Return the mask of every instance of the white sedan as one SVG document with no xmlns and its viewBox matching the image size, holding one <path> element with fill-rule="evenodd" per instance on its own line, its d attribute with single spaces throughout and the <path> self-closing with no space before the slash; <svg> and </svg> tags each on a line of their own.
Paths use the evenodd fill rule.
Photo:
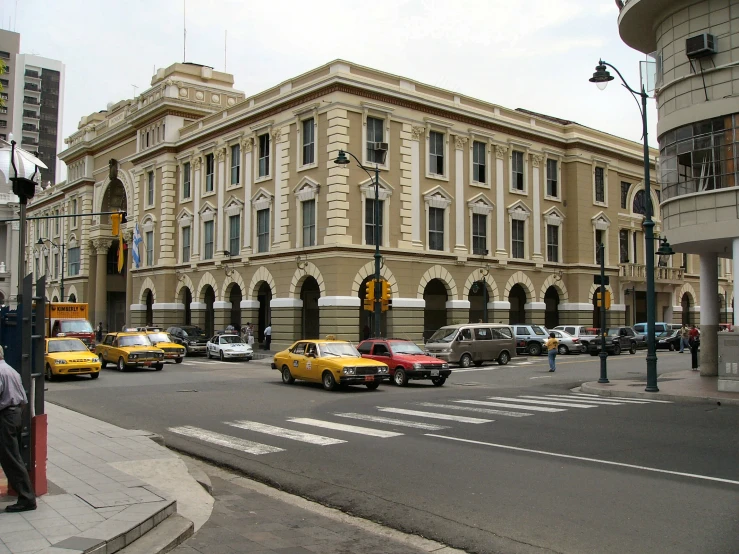
<svg viewBox="0 0 739 554">
<path fill-rule="evenodd" d="M 245 343 L 239 334 L 223 334 L 212 337 L 206 344 L 206 354 L 207 358 L 218 357 L 222 362 L 226 359 L 243 359 L 250 361 L 253 357 L 253 351 L 252 347 Z"/>
</svg>

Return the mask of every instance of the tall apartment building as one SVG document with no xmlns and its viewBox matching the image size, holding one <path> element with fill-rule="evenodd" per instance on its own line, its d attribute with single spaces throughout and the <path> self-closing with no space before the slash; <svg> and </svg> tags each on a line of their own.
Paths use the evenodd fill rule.
<svg viewBox="0 0 739 554">
<path fill-rule="evenodd" d="M 392 288 L 393 308 L 383 315 L 382 332 L 419 341 L 445 323 L 483 319 L 508 323 L 593 324 L 597 243 L 606 243 L 606 268 L 613 300 L 608 320 L 614 325 L 646 319 L 644 215 L 647 202 L 658 205 L 658 195 L 645 199 L 642 145 L 573 122 L 501 106 L 339 59 L 248 97 L 233 88 L 233 76 L 191 63 L 159 69 L 147 91 L 84 117 L 59 156 L 68 166 L 68 179 L 36 195 L 28 211 L 32 215 L 80 214 L 76 217 L 31 224 L 26 258 L 29 271 L 49 273 L 48 299 L 60 300 L 59 275 L 65 273 L 65 299 L 89 302 L 95 319 L 116 330 L 125 323 L 168 325 L 194 323 L 209 331 L 252 321 L 260 334 L 271 321 L 273 342 L 278 347 L 300 337 L 335 335 L 356 341 L 371 317 L 362 304 L 373 272 L 374 234 L 378 227 L 383 264 L 381 272 Z M 657 308 L 660 319 L 679 322 L 692 311 L 681 312 L 678 299 L 698 288 L 697 259 L 671 259 L 657 271 Z M 129 252 L 137 247 L 142 265 L 134 267 L 129 255 L 122 275 L 116 270 L 117 240 L 111 236 L 110 218 L 85 214 L 120 209 L 128 213 L 124 238 Z M 355 164 L 343 166 L 334 163 L 340 149 L 348 150 L 370 167 L 376 165 L 374 142 L 388 142 L 388 156 L 379 167 L 379 217 L 375 217 L 375 192 L 371 177 Z M 49 237 L 66 249 L 66 265 L 60 269 L 59 251 L 37 246 L 37 236 Z M 135 246 L 130 238 L 137 222 L 144 242 Z"/>
<path fill-rule="evenodd" d="M 7 140 L 8 136 L 12 131 L 13 123 L 12 119 L 13 115 L 13 110 L 16 100 L 13 91 L 15 87 L 15 61 L 20 49 L 20 34 L 4 30 L 0 30 L 0 61 L 5 67 L 5 72 L 0 78 L 0 84 L 1 82 L 4 90 L 0 94 L 4 105 L 0 108 L 0 139 Z"/>
<path fill-rule="evenodd" d="M 620 11 L 618 22 L 621 38 L 629 46 L 643 53 L 654 53 L 658 61 L 656 97 L 659 117 L 657 128 L 660 152 L 661 210 L 663 217 L 663 230 L 677 252 L 700 255 L 700 294 L 682 301 L 683 309 L 692 308 L 700 313 L 701 333 L 701 375 L 716 375 L 718 371 L 718 323 L 732 317 L 734 324 L 739 324 L 739 315 L 733 309 L 738 283 L 732 278 L 729 287 L 722 287 L 719 281 L 733 263 L 733 277 L 739 272 L 739 0 L 628 0 Z"/>
</svg>

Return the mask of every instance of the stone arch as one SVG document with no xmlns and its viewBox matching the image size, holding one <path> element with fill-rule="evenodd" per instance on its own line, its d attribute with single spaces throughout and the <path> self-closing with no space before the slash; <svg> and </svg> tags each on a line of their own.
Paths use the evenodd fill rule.
<svg viewBox="0 0 739 554">
<path fill-rule="evenodd" d="M 194 286 L 191 279 L 188 275 L 184 274 L 178 280 L 175 293 L 175 302 L 178 301 L 181 292 L 183 288 L 188 288 L 192 294 L 194 290 Z"/>
<path fill-rule="evenodd" d="M 643 180 L 631 186 L 627 198 L 627 210 L 630 215 L 638 217 L 642 215 L 633 213 L 633 204 L 636 194 L 640 191 L 645 191 L 644 181 Z M 661 222 L 661 214 L 659 200 L 656 190 L 656 188 L 653 184 L 650 188 L 650 192 L 653 208 L 653 212 L 652 216 L 654 221 Z"/>
<path fill-rule="evenodd" d="M 686 282 L 679 290 L 677 294 L 676 303 L 675 305 L 680 305 L 682 299 L 684 294 L 687 293 L 691 295 L 691 305 L 697 305 L 697 297 L 696 293 L 694 289 L 690 283 Z"/>
<path fill-rule="evenodd" d="M 148 276 L 143 282 L 140 289 L 139 298 L 139 304 L 146 304 L 146 291 L 151 289 L 152 297 L 155 304 L 157 300 L 156 290 L 153 282 Z"/>
<path fill-rule="evenodd" d="M 258 289 L 259 284 L 262 282 L 266 282 L 271 289 L 271 293 L 273 298 L 277 296 L 274 279 L 270 271 L 263 266 L 260 266 L 252 277 L 248 290 L 244 292 L 249 300 L 255 300 L 255 293 Z"/>
<path fill-rule="evenodd" d="M 133 181 L 128 172 L 119 168 L 117 174 L 117 178 L 123 186 L 126 196 L 127 207 L 135 207 L 132 182 L 133 184 Z M 94 195 L 93 200 L 94 204 L 93 208 L 96 213 L 102 211 L 102 204 L 105 194 L 111 183 L 111 179 L 108 175 Z M 130 209 L 128 211 L 127 218 L 130 222 L 134 217 L 133 210 Z M 99 223 L 100 216 L 95 216 L 98 223 Z"/>
<path fill-rule="evenodd" d="M 372 261 L 361 267 L 355 276 L 352 286 L 352 296 L 354 297 L 358 296 L 361 286 L 365 279 L 374 275 L 374 262 Z M 385 265 L 383 265 L 380 270 L 381 275 L 389 284 L 393 297 L 399 297 L 399 286 L 395 277 L 391 270 Z"/>
<path fill-rule="evenodd" d="M 434 265 L 425 272 L 419 283 L 417 291 L 417 299 L 424 299 L 424 292 L 427 285 L 431 280 L 438 279 L 443 282 L 447 290 L 447 293 L 450 300 L 458 299 L 458 291 L 457 286 L 453 278 L 446 268 L 440 265 Z"/>
<path fill-rule="evenodd" d="M 59 288 L 55 287 L 52 290 L 51 294 L 48 297 L 53 299 L 55 297 L 59 298 L 60 296 L 60 292 Z"/>
<path fill-rule="evenodd" d="M 509 296 L 511 289 L 517 284 L 521 285 L 527 292 L 527 300 L 530 302 L 536 302 L 537 300 L 533 283 L 527 275 L 521 271 L 518 271 L 510 277 L 505 286 L 503 298 L 507 300 Z"/>
<path fill-rule="evenodd" d="M 464 300 L 468 298 L 472 287 L 475 282 L 483 280 L 488 284 L 489 291 L 488 300 L 489 302 L 498 301 L 500 300 L 500 293 L 495 279 L 489 273 L 486 277 L 483 273 L 482 268 L 476 268 L 468 277 L 463 288 L 462 299 Z"/>
<path fill-rule="evenodd" d="M 68 292 L 67 297 L 68 299 L 73 296 L 74 296 L 75 300 L 79 302 L 79 295 L 74 285 L 71 285 Z"/>
<path fill-rule="evenodd" d="M 210 272 L 206 272 L 201 278 L 197 287 L 197 293 L 193 298 L 197 298 L 197 302 L 205 302 L 204 291 L 205 287 L 209 285 L 211 286 L 216 296 L 215 301 L 219 301 L 220 300 L 217 295 L 218 291 L 218 286 L 215 279 Z"/>
<path fill-rule="evenodd" d="M 600 290 L 600 285 L 592 284 L 589 291 L 588 299 L 588 303 L 593 303 L 593 297 L 596 292 Z M 616 303 L 616 299 L 612 289 L 611 285 L 605 285 L 605 289 L 610 292 L 612 301 L 614 303 Z"/>
<path fill-rule="evenodd" d="M 221 294 L 221 298 L 226 301 L 229 297 L 232 286 L 235 284 L 240 288 L 242 294 L 242 298 L 246 298 L 246 287 L 241 274 L 236 271 L 234 271 L 231 275 L 226 277 L 223 283 Z"/>
<path fill-rule="evenodd" d="M 549 287 L 554 287 L 560 295 L 560 302 L 565 303 L 569 302 L 568 292 L 563 280 L 559 278 L 554 275 L 550 275 L 545 281 L 541 288 L 540 293 L 540 297 L 541 301 L 544 301 L 544 297 Z"/>
<path fill-rule="evenodd" d="M 306 262 L 306 263 L 303 269 L 297 268 L 292 278 L 289 291 L 289 296 L 292 298 L 300 298 L 300 294 L 302 283 L 308 277 L 314 277 L 318 284 L 321 297 L 326 296 L 326 289 L 324 280 L 320 271 L 312 262 Z"/>
</svg>

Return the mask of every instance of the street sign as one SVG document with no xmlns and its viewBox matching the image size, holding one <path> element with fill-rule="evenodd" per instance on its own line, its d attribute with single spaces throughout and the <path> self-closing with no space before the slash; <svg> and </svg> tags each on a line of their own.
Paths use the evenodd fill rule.
<svg viewBox="0 0 739 554">
<path fill-rule="evenodd" d="M 599 285 L 601 285 L 601 280 L 600 275 L 594 275 L 594 284 Z M 607 285 L 606 286 L 610 285 L 610 276 L 605 276 L 603 285 Z"/>
</svg>

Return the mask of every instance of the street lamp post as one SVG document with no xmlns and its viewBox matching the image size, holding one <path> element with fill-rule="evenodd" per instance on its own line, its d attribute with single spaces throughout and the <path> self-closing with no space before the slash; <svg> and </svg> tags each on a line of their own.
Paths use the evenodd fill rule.
<svg viewBox="0 0 739 554">
<path fill-rule="evenodd" d="M 643 85 L 640 91 L 636 91 L 629 86 L 616 67 L 604 61 L 600 60 L 595 72 L 589 80 L 597 85 L 600 90 L 604 90 L 609 82 L 615 78 L 607 71 L 606 66 L 612 68 L 619 76 L 624 87 L 635 96 L 639 96 L 641 100 L 641 112 L 643 132 L 643 149 L 644 187 L 646 199 L 646 211 L 644 224 L 646 244 L 646 284 L 647 306 L 647 354 L 646 358 L 647 372 L 647 379 L 646 392 L 658 392 L 657 379 L 657 361 L 655 337 L 655 322 L 656 318 L 654 261 L 655 257 L 654 246 L 654 223 L 652 215 L 649 150 L 648 141 L 647 114 L 647 101 L 648 95 Z"/>
<path fill-rule="evenodd" d="M 601 347 L 599 355 L 600 361 L 600 377 L 597 383 L 609 383 L 607 375 L 607 364 L 606 337 L 606 314 L 605 261 L 605 245 L 601 242 L 597 248 L 597 252 L 600 264 L 600 323 Z"/>
<path fill-rule="evenodd" d="M 340 150 L 338 156 L 334 161 L 337 165 L 347 165 L 351 163 L 347 156 L 347 154 L 356 160 L 357 164 L 373 179 L 375 196 L 374 203 L 374 243 L 375 247 L 374 260 L 375 271 L 374 274 L 374 300 L 373 304 L 374 330 L 373 337 L 381 337 L 382 290 L 380 283 L 381 258 L 380 249 L 380 219 L 379 196 L 379 165 L 385 163 L 388 147 L 387 143 L 375 142 L 373 148 L 375 155 L 374 177 L 355 155 L 348 151 Z"/>
<path fill-rule="evenodd" d="M 65 293 L 64 284 L 64 277 L 65 255 L 65 244 L 58 245 L 51 240 L 46 238 L 39 238 L 37 242 L 38 245 L 42 245 L 47 242 L 54 247 L 61 251 L 61 266 L 60 289 L 60 301 L 64 302 Z"/>
</svg>

